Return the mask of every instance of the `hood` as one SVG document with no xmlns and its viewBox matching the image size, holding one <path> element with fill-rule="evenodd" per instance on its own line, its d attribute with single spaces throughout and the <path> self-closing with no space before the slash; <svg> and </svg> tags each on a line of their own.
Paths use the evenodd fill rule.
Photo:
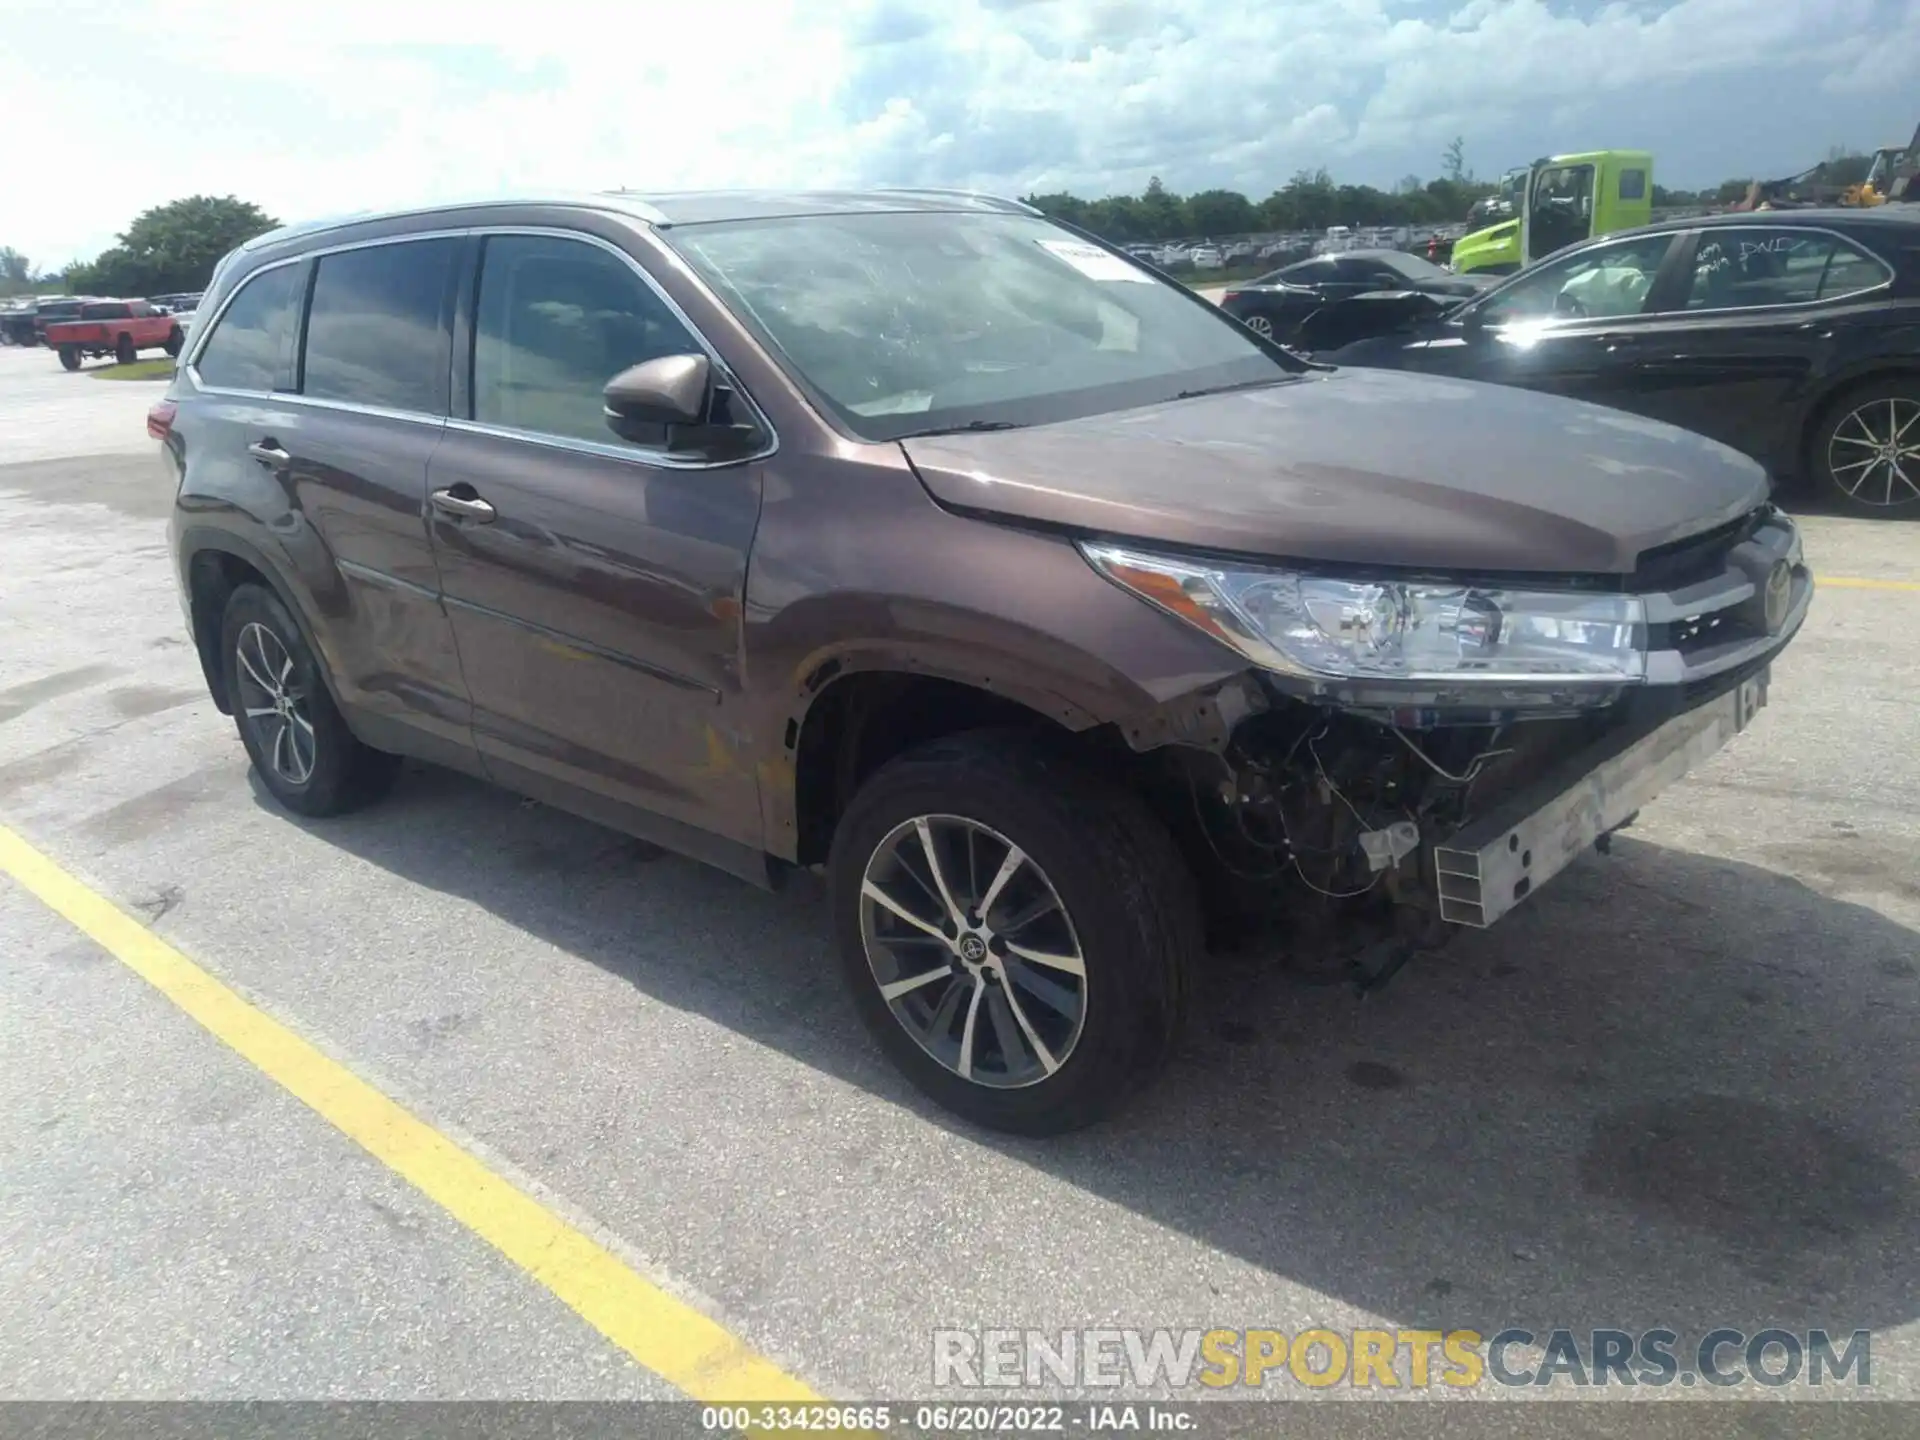
<svg viewBox="0 0 1920 1440">
<path fill-rule="evenodd" d="M 1277 385 L 1009 431 L 911 438 L 901 442 L 929 492 L 948 507 L 1146 542 L 1272 558 L 1430 570 L 1625 574 L 1644 551 L 1734 520 L 1768 498 L 1762 467 L 1730 448 L 1679 429 L 1597 406 L 1501 386 L 1380 370 L 1315 371 Z"/>
</svg>

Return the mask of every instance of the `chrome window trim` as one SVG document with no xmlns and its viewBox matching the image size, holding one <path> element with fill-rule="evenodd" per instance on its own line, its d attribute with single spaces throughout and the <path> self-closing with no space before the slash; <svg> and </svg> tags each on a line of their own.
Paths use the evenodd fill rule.
<svg viewBox="0 0 1920 1440">
<path fill-rule="evenodd" d="M 275 392 L 269 397 L 276 402 L 289 403 L 319 409 L 412 423 L 439 429 L 445 428 L 449 422 L 448 417 L 417 410 L 398 409 L 324 397 L 311 397 L 291 392 Z"/>
<path fill-rule="evenodd" d="M 325 397 L 308 397 L 296 391 L 259 391 L 207 386 L 202 382 L 197 369 L 198 360 L 234 299 L 260 276 L 285 266 L 318 260 L 329 255 L 382 246 L 440 239 L 461 239 L 475 232 L 471 228 L 445 229 L 386 236 L 302 249 L 298 254 L 272 261 L 249 273 L 222 301 L 209 324 L 203 327 L 195 320 L 191 357 L 184 367 L 199 393 L 251 398 L 265 395 L 277 399 L 293 399 L 409 418 L 427 418 L 437 422 L 448 418 L 417 411 L 361 406 L 356 402 L 334 401 Z M 300 356 L 295 356 L 295 371 L 298 376 Z M 301 296 L 303 311 L 307 297 Z"/>
<path fill-rule="evenodd" d="M 750 454 L 719 460 L 699 460 L 676 457 L 666 450 L 624 442 L 600 442 L 492 424 L 464 417 L 448 417 L 448 427 L 463 432 L 516 440 L 675 470 L 700 470 L 725 468 L 766 459 L 778 452 L 780 441 L 775 425 L 697 324 L 637 259 L 615 243 L 585 232 L 549 226 L 502 226 L 476 226 L 468 233 L 482 238 L 507 235 L 575 241 L 599 248 L 623 262 L 682 325 L 707 356 L 716 373 L 745 404 L 766 437 L 764 445 Z M 472 302 L 474 331 L 477 336 L 478 278 L 484 275 L 485 258 L 483 249 Z"/>
<path fill-rule="evenodd" d="M 222 301 L 207 327 L 195 326 L 191 356 L 184 368 L 197 393 L 241 399 L 258 399 L 435 426 L 675 470 L 720 469 L 765 459 L 777 452 L 780 436 L 769 418 L 692 319 L 639 262 L 618 245 L 586 232 L 550 226 L 480 226 L 383 236 L 303 249 L 297 254 L 273 261 L 249 273 Z M 624 262 L 687 330 L 737 395 L 741 397 L 768 439 L 762 448 L 751 454 L 719 460 L 683 459 L 654 448 L 610 441 L 600 442 L 491 425 L 459 417 L 305 395 L 295 391 L 250 390 L 207 385 L 197 371 L 197 361 L 234 299 L 259 276 L 280 268 L 349 251 L 435 239 L 485 238 L 496 235 L 518 235 L 579 241 L 596 246 Z"/>
<path fill-rule="evenodd" d="M 1840 296 L 1767 305 L 1754 305 L 1694 310 L 1683 307 L 1652 313 L 1668 319 L 1732 315 L 1760 315 L 1796 311 L 1854 301 L 1889 289 L 1897 277 L 1896 272 L 1881 255 L 1852 236 L 1825 226 L 1772 224 L 1756 221 L 1694 228 L 1694 253 L 1697 257 L 1701 242 L 1719 233 L 1764 230 L 1822 236 L 1847 247 L 1869 259 L 1883 271 L 1883 278 L 1878 284 Z"/>
</svg>

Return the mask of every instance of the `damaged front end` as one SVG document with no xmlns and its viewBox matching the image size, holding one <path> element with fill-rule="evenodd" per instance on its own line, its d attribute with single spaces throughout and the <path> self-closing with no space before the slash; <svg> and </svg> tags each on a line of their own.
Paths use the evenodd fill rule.
<svg viewBox="0 0 1920 1440">
<path fill-rule="evenodd" d="M 1304 576 L 1089 546 L 1089 558 L 1114 580 L 1261 662 L 1226 685 L 1172 704 L 1128 733 L 1134 748 L 1154 756 L 1160 809 L 1183 831 L 1219 928 L 1241 933 L 1264 918 L 1281 918 L 1296 952 L 1345 956 L 1364 984 L 1382 980 L 1413 951 L 1439 946 L 1459 927 L 1488 927 L 1741 730 L 1765 702 L 1770 663 L 1803 622 L 1813 590 L 1792 522 L 1768 506 L 1624 577 L 1516 585 L 1473 579 Z"/>
</svg>

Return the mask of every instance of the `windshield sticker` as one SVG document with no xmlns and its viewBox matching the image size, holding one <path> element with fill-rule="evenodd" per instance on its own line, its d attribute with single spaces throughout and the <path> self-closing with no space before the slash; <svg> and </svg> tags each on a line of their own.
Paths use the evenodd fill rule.
<svg viewBox="0 0 1920 1440">
<path fill-rule="evenodd" d="M 1152 283 L 1152 276 L 1119 257 L 1090 244 L 1074 241 L 1042 240 L 1036 242 L 1044 249 L 1092 280 Z"/>
</svg>

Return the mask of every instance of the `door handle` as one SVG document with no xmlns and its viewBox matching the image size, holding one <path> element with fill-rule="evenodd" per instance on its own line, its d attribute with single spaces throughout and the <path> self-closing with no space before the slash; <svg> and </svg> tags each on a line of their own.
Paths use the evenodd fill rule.
<svg viewBox="0 0 1920 1440">
<path fill-rule="evenodd" d="M 443 489 L 432 492 L 430 499 L 435 507 L 446 513 L 484 523 L 491 522 L 498 514 L 491 504 L 472 492 L 471 487 L 459 486 L 470 493 L 463 495 L 455 493 L 455 489 Z"/>
<path fill-rule="evenodd" d="M 248 445 L 247 454 L 263 465 L 273 469 L 284 468 L 290 463 L 291 455 L 280 447 L 270 438 Z"/>
</svg>

